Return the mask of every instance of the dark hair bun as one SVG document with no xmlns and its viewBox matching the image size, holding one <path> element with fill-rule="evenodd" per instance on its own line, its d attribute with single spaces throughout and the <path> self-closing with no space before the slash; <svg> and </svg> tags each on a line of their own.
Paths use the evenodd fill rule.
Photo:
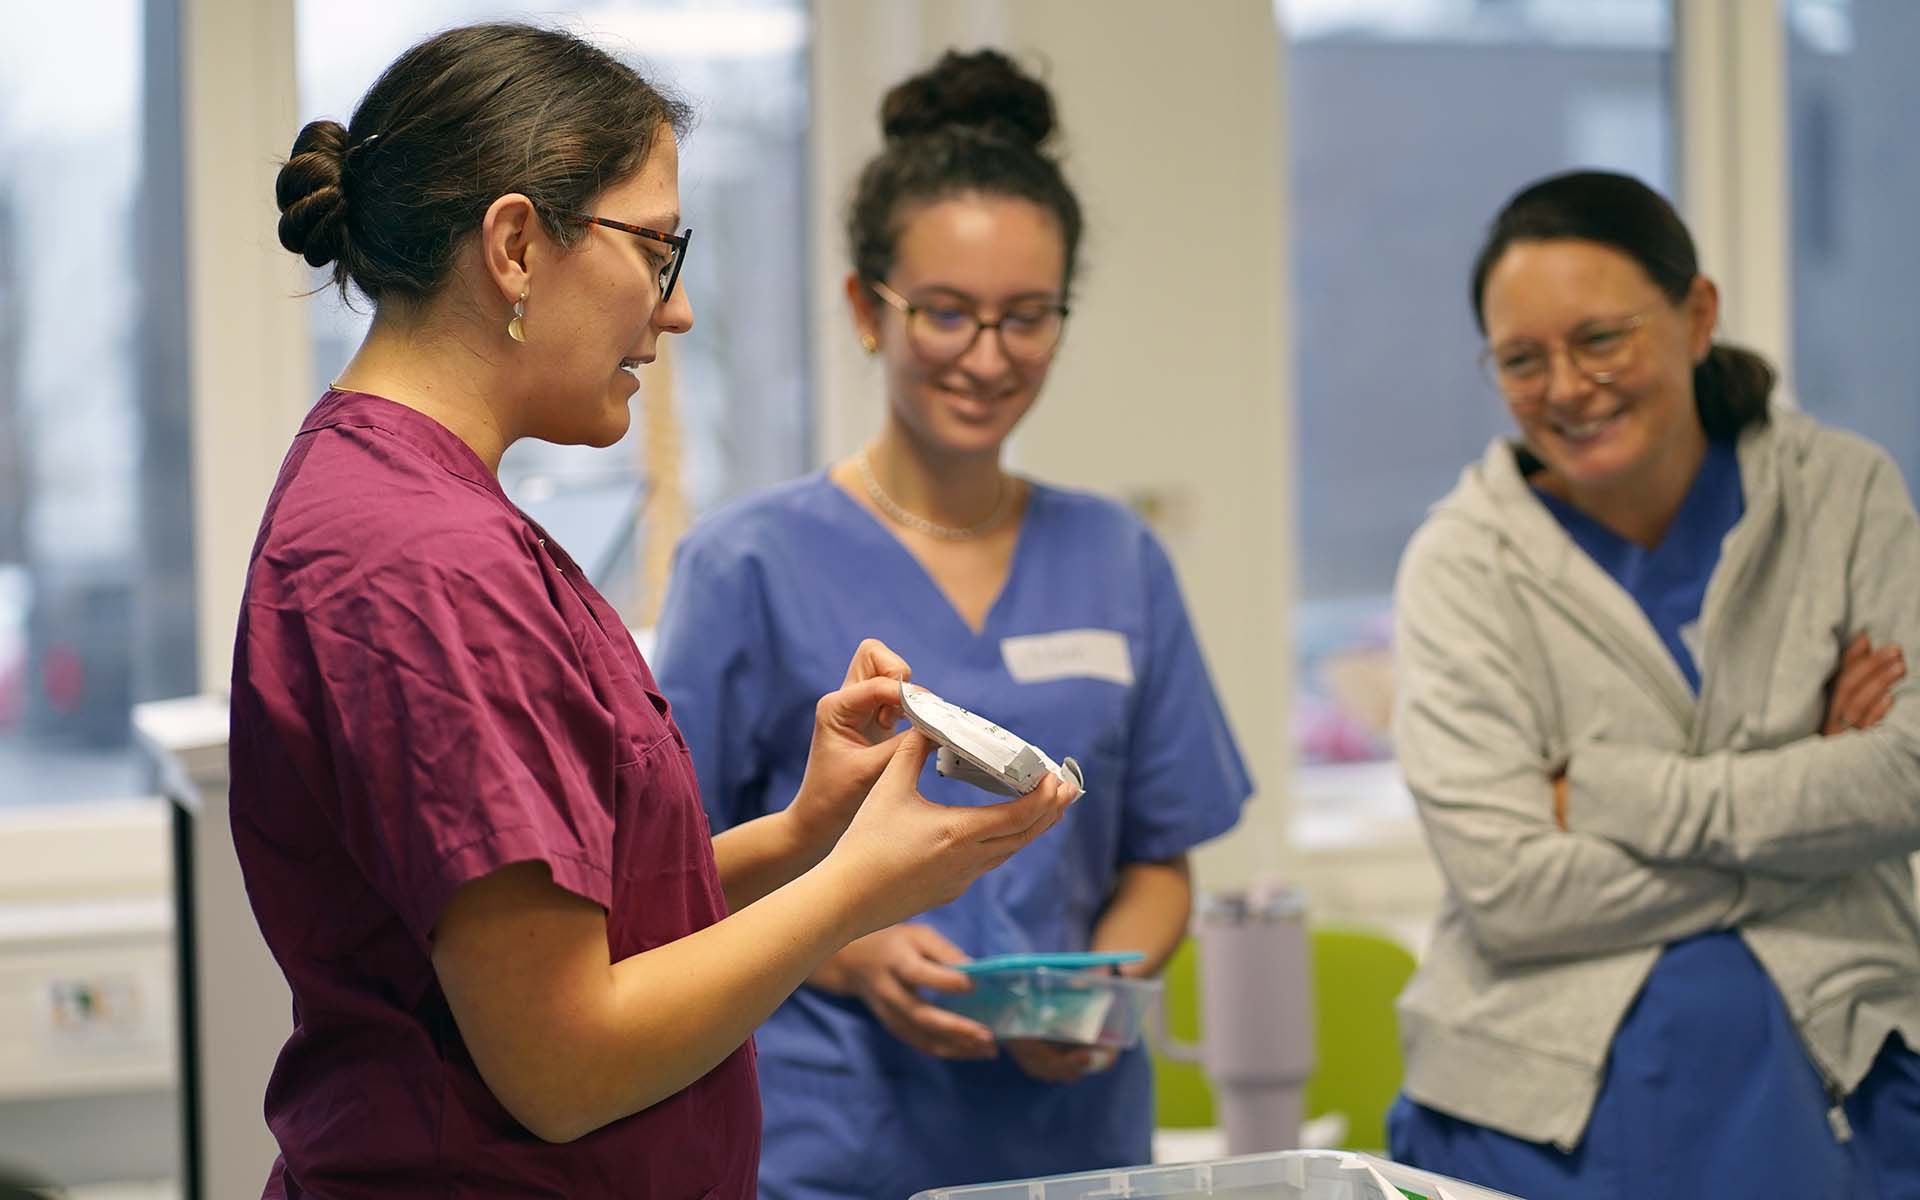
<svg viewBox="0 0 1920 1200">
<path fill-rule="evenodd" d="M 347 135 L 345 127 L 333 120 L 318 120 L 304 126 L 294 142 L 289 159 L 279 171 L 275 185 L 277 204 L 281 214 L 277 233 L 283 248 L 301 255 L 310 266 L 323 267 L 343 257 L 346 246 L 346 200 L 342 185 Z"/>
<path fill-rule="evenodd" d="M 1047 87 L 996 50 L 984 49 L 966 55 L 949 50 L 934 66 L 898 84 L 887 93 L 881 109 L 882 132 L 889 141 L 914 137 L 950 127 L 989 129 L 1038 149 L 1049 138 L 1055 126 L 1054 104 Z"/>
</svg>

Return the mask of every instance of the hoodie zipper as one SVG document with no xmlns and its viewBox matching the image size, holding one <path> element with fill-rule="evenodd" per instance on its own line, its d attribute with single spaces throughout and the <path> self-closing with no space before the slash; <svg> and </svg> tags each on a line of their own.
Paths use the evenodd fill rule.
<svg viewBox="0 0 1920 1200">
<path fill-rule="evenodd" d="M 1831 1104 L 1827 1111 L 1827 1118 L 1830 1129 L 1837 1143 L 1844 1145 L 1853 1139 L 1853 1130 L 1844 1108 L 1845 1097 L 1836 1084 L 1827 1082 L 1827 1091 Z"/>
<path fill-rule="evenodd" d="M 1754 498 L 1750 493 L 1744 499 L 1745 511 L 1721 546 L 1721 564 L 1736 561 L 1736 574 L 1724 580 L 1724 585 L 1717 589 L 1713 585 L 1721 580 L 1710 580 L 1699 617 L 1701 656 L 1696 665 L 1700 680 L 1697 708 L 1699 714 L 1689 742 L 1689 754 L 1696 756 L 1703 754 L 1710 725 L 1706 717 L 1718 678 L 1724 672 L 1713 670 L 1718 656 L 1712 651 L 1725 623 L 1719 616 L 1733 598 L 1743 594 L 1759 556 L 1752 543 L 1769 533 L 1776 519 L 1774 511 L 1762 516 L 1752 502 Z M 1712 620 L 1708 608 L 1709 601 L 1718 601 L 1712 604 Z M 1743 488 L 1751 489 L 1751 485 L 1743 478 Z"/>
</svg>

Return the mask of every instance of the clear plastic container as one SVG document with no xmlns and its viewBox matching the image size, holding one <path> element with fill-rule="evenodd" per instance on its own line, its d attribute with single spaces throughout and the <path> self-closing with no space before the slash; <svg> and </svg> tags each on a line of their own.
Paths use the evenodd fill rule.
<svg viewBox="0 0 1920 1200">
<path fill-rule="evenodd" d="M 1158 1003 L 1162 988 L 1160 980 L 1128 978 L 1106 973 L 1032 967 L 973 975 L 971 993 L 928 993 L 929 998 L 952 1011 L 986 1025 L 1000 1039 L 1028 1038 L 1118 1049 L 1130 1048 L 1139 1042 L 1146 1014 Z"/>
<path fill-rule="evenodd" d="M 912 1200 L 1126 1200 L 1132 1198 L 1163 1200 L 1518 1200 L 1500 1192 L 1406 1167 L 1374 1156 L 1348 1152 L 1296 1150 L 1204 1162 L 1119 1169 L 990 1184 L 923 1191 Z"/>
</svg>

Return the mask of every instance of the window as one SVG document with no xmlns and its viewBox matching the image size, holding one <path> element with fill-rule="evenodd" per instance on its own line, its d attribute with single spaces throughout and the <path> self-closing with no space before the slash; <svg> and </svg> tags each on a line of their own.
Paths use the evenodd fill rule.
<svg viewBox="0 0 1920 1200">
<path fill-rule="evenodd" d="M 808 467 L 805 193 L 808 15 L 803 0 L 713 4 L 675 0 L 615 0 L 559 12 L 549 7 L 478 0 L 301 0 L 298 6 L 302 117 L 348 120 L 354 103 L 393 57 L 437 29 L 480 20 L 509 18 L 560 24 L 627 58 L 695 104 L 697 124 L 681 149 L 682 222 L 697 231 L 681 286 L 690 289 L 697 319 L 691 336 L 669 339 L 669 354 L 643 374 L 629 436 L 606 451 L 522 442 L 501 463 L 501 480 L 510 495 L 570 549 L 632 626 L 651 624 L 673 546 L 689 520 L 722 502 L 800 473 Z M 318 394 L 349 358 L 366 329 L 368 313 L 339 305 L 336 293 L 311 298 Z"/>
<path fill-rule="evenodd" d="M 156 342 L 150 313 L 178 313 L 180 295 L 154 274 L 167 255 L 147 252 L 135 226 L 175 210 L 159 194 L 173 166 L 143 175 L 143 5 L 140 0 L 75 0 L 58 14 L 73 36 L 0 38 L 0 804 L 132 795 L 141 783 L 130 745 L 130 703 L 193 689 L 188 465 L 177 344 L 171 374 L 142 358 Z"/>
<path fill-rule="evenodd" d="M 1912 336 L 1920 311 L 1912 287 L 1920 272 L 1920 164 L 1911 151 L 1911 114 L 1920 103 L 1920 86 L 1907 51 L 1920 37 L 1920 7 L 1903 0 L 1793 0 L 1787 6 L 1792 252 L 1794 397 L 1812 414 L 1872 438 L 1895 456 L 1911 489 L 1920 477 L 1920 343 Z"/>
<path fill-rule="evenodd" d="M 1369 802 L 1405 807 L 1388 749 L 1390 591 L 1400 552 L 1428 509 L 1510 424 L 1502 403 L 1475 366 L 1480 339 L 1467 299 L 1471 261 L 1496 208 L 1525 182 L 1557 170 L 1587 165 L 1627 171 L 1671 191 L 1670 14 L 1665 0 L 1278 0 L 1289 80 L 1291 210 L 1301 608 L 1296 615 L 1299 676 L 1294 712 L 1299 784 L 1294 837 L 1304 845 L 1345 833 L 1315 822 L 1366 821 Z"/>
</svg>

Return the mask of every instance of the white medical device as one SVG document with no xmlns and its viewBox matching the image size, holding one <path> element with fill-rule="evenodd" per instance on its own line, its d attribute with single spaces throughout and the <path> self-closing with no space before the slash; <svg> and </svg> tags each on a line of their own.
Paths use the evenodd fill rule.
<svg viewBox="0 0 1920 1200">
<path fill-rule="evenodd" d="M 1058 763 L 1034 746 L 980 716 L 944 700 L 921 686 L 902 684 L 902 705 L 911 723 L 937 744 L 936 771 L 943 776 L 965 782 L 993 793 L 1010 796 L 1026 795 L 1050 773 L 1084 791 L 1084 778 L 1080 767 L 1071 756 Z"/>
</svg>

